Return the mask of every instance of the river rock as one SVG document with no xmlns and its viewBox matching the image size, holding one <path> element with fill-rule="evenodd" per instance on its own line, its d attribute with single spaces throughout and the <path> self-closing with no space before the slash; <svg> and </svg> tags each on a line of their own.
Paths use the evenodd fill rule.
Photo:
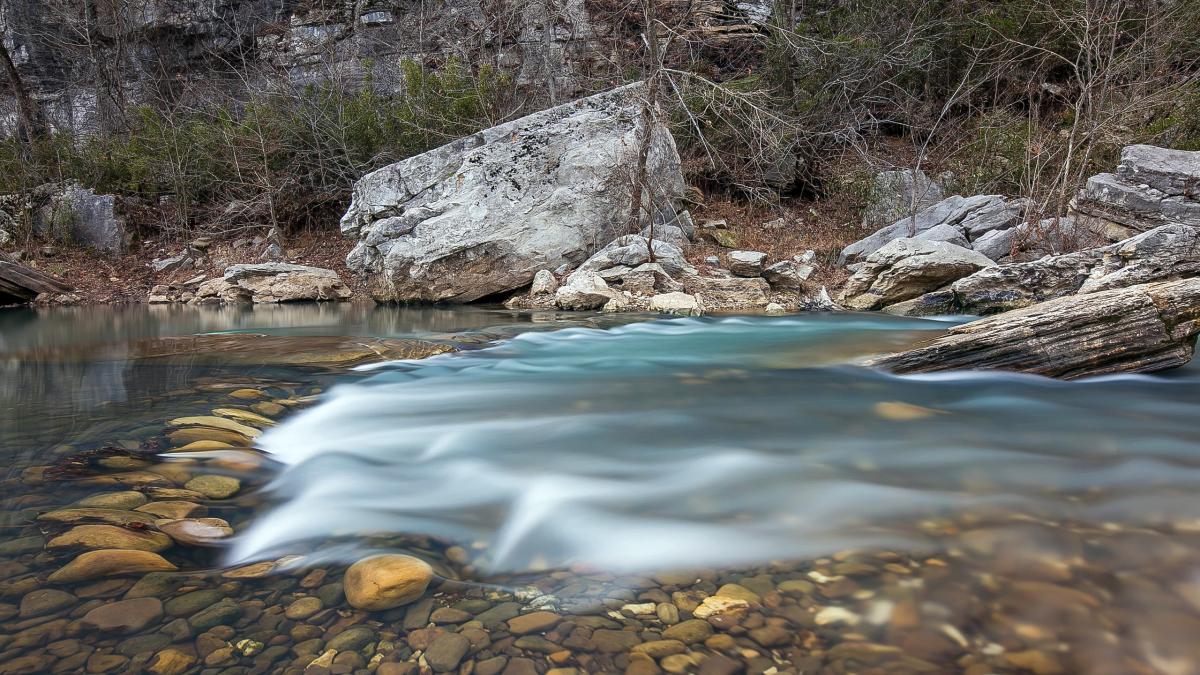
<svg viewBox="0 0 1200 675">
<path fill-rule="evenodd" d="M 54 551 L 75 548 L 94 549 L 121 549 L 160 552 L 170 547 L 172 543 L 171 538 L 163 533 L 150 530 L 130 529 L 112 525 L 96 524 L 94 525 L 79 525 L 49 540 L 46 544 L 46 549 Z"/>
<path fill-rule="evenodd" d="M 95 494 L 77 501 L 75 506 L 86 508 L 119 509 L 132 510 L 147 503 L 148 499 L 145 494 L 137 491 L 121 491 Z"/>
<path fill-rule="evenodd" d="M 191 546 L 217 546 L 224 539 L 232 536 L 234 532 L 227 522 L 218 518 L 196 518 L 191 519 L 159 520 L 155 522 L 157 528 L 179 544 Z"/>
<path fill-rule="evenodd" d="M 340 223 L 343 235 L 359 241 L 347 259 L 347 267 L 372 278 L 372 294 L 378 301 L 424 301 L 467 302 L 527 286 L 537 271 L 582 263 L 599 243 L 610 241 L 627 227 L 632 193 L 627 169 L 637 163 L 641 84 L 633 84 L 514 120 L 372 172 L 355 183 L 350 207 Z M 664 125 L 656 125 L 646 165 L 657 201 L 645 213 L 671 212 L 685 189 L 672 136 Z"/>
<path fill-rule="evenodd" d="M 1153 283 L 1060 298 L 957 326 L 942 336 L 912 350 L 874 360 L 871 365 L 901 373 L 912 373 L 967 369 L 992 369 L 1013 370 L 1069 379 L 1122 372 L 1154 372 L 1184 365 L 1192 358 L 1196 336 L 1200 331 L 1200 277 L 1183 280 Z"/>
<path fill-rule="evenodd" d="M 795 259 L 780 261 L 764 268 L 761 276 L 768 282 L 772 289 L 781 290 L 802 290 L 805 283 L 815 270 L 813 266 L 803 263 L 798 255 Z"/>
<path fill-rule="evenodd" d="M 121 600 L 105 604 L 90 611 L 82 617 L 81 622 L 87 628 L 106 633 L 126 634 L 139 632 L 163 616 L 163 604 L 159 599 L 150 597 Z"/>
<path fill-rule="evenodd" d="M 759 277 L 762 273 L 767 255 L 761 252 L 740 250 L 735 250 L 728 253 L 728 265 L 730 272 L 737 276 L 744 277 Z"/>
<path fill-rule="evenodd" d="M 769 302 L 770 287 L 766 280 L 761 278 L 717 277 L 705 277 L 694 275 L 685 279 L 685 292 L 696 296 L 706 312 L 743 310 L 747 309 L 764 308 Z"/>
<path fill-rule="evenodd" d="M 176 567 L 156 553 L 148 551 L 117 549 L 89 551 L 81 554 L 47 578 L 50 583 L 65 584 L 105 577 L 160 571 L 175 571 Z"/>
<path fill-rule="evenodd" d="M 900 238 L 890 242 L 871 254 L 846 284 L 839 299 L 846 308 L 856 310 L 871 310 L 913 298 L 967 276 L 995 263 L 980 253 L 944 242 L 924 241 L 913 238 Z"/>
<path fill-rule="evenodd" d="M 152 525 L 155 519 L 154 515 L 119 509 L 95 508 L 68 508 L 49 512 L 39 515 L 37 519 L 43 522 L 64 523 L 68 524 L 92 522 L 98 522 L 126 526 L 132 525 L 137 526 Z"/>
<path fill-rule="evenodd" d="M 211 499 L 226 499 L 233 496 L 240 490 L 241 484 L 239 479 L 228 476 L 210 474 L 198 476 L 190 480 L 183 486 L 187 489 L 198 492 Z"/>
<path fill-rule="evenodd" d="M 695 296 L 680 292 L 652 295 L 650 302 L 650 310 L 655 312 L 687 316 L 699 316 L 703 314 L 703 308 Z"/>
<path fill-rule="evenodd" d="M 544 632 L 558 624 L 562 617 L 555 613 L 547 611 L 538 611 L 520 615 L 507 620 L 507 625 L 509 632 L 515 635 L 521 635 Z"/>
<path fill-rule="evenodd" d="M 433 639 L 425 653 L 425 658 L 430 667 L 436 672 L 449 672 L 456 668 L 470 647 L 470 642 L 467 637 L 459 633 L 443 633 Z"/>
<path fill-rule="evenodd" d="M 542 269 L 538 271 L 534 276 L 530 290 L 530 296 L 553 295 L 558 287 L 558 283 L 553 273 L 549 270 Z"/>
<path fill-rule="evenodd" d="M 157 501 L 146 504 L 134 510 L 154 515 L 162 519 L 179 519 L 191 517 L 201 517 L 207 514 L 207 507 L 200 504 L 184 501 Z"/>
<path fill-rule="evenodd" d="M 21 598 L 19 613 L 20 618 L 31 618 L 51 614 L 75 605 L 78 601 L 77 597 L 69 593 L 55 589 L 37 589 L 26 594 Z"/>
<path fill-rule="evenodd" d="M 344 579 L 344 590 L 347 601 L 355 608 L 370 611 L 381 611 L 409 604 L 422 596 L 434 576 L 432 568 L 420 558 L 398 554 L 384 554 L 369 557 L 354 563 L 347 569 Z"/>
<path fill-rule="evenodd" d="M 566 310 L 593 310 L 601 307 L 617 295 L 598 274 L 590 271 L 575 272 L 567 279 L 566 283 L 558 288 L 555 293 L 555 304 L 560 308 Z"/>
<path fill-rule="evenodd" d="M 257 438 L 262 432 L 258 429 L 240 423 L 225 417 L 215 416 L 193 416 L 173 419 L 168 423 L 172 426 L 200 426 L 219 429 L 223 429 L 237 433 L 248 438 Z"/>
</svg>

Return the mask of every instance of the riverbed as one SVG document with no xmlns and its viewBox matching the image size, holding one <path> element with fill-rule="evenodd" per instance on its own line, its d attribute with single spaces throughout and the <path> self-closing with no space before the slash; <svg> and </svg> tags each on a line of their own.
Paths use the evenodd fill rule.
<svg viewBox="0 0 1200 675">
<path fill-rule="evenodd" d="M 935 336 L 952 323 L 862 314 L 697 318 L 518 312 L 485 308 L 392 308 L 347 304 L 240 308 L 131 307 L 0 310 L 0 449 L 5 459 L 0 566 L 0 672 L 455 672 L 481 675 L 586 672 L 758 673 L 875 672 L 1193 673 L 1200 669 L 1200 499 L 1200 368 L 1069 382 L 995 372 L 898 377 L 859 366 L 866 358 Z M 420 601 L 369 613 L 347 605 L 342 580 L 346 565 L 375 553 L 404 553 L 428 561 L 436 577 Z M 127 568 L 80 565 L 83 553 L 130 548 L 155 556 L 121 556 Z"/>
</svg>

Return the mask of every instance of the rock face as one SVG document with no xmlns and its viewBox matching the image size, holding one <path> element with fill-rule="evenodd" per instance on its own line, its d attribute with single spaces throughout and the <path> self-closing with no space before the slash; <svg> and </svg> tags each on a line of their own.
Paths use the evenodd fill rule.
<svg viewBox="0 0 1200 675">
<path fill-rule="evenodd" d="M 948 287 L 925 295 L 903 312 L 908 314 L 948 313 L 991 314 L 1029 306 L 1038 302 L 1074 294 L 1083 294 L 1160 280 L 1177 279 L 1200 275 L 1200 228 L 1174 224 L 1161 226 L 1118 243 L 1074 253 L 1045 257 L 1040 260 L 991 266 L 955 282 Z"/>
<path fill-rule="evenodd" d="M 1104 173 L 1091 177 L 1072 203 L 1072 214 L 1090 229 L 1114 241 L 1169 223 L 1176 223 L 1200 226 L 1200 151 L 1180 151 L 1145 145 L 1131 145 L 1122 150 L 1120 162 L 1115 173 Z"/>
<path fill-rule="evenodd" d="M 38 210 L 34 219 L 34 228 L 40 234 L 59 241 L 69 242 L 109 253 L 115 253 L 124 250 L 128 243 L 124 220 L 117 215 L 115 197 L 111 195 L 97 195 L 91 190 L 75 184 L 71 184 L 51 196 L 49 203 Z"/>
<path fill-rule="evenodd" d="M 857 310 L 872 310 L 913 298 L 969 275 L 978 270 L 994 265 L 990 259 L 980 253 L 941 241 L 925 241 L 913 238 L 901 238 L 890 242 L 870 255 L 846 285 L 840 299 L 845 308 Z"/>
<path fill-rule="evenodd" d="M 875 175 L 868 201 L 868 206 L 864 211 L 862 223 L 864 228 L 878 228 L 889 224 L 936 204 L 944 198 L 942 187 L 919 169 L 902 169 L 880 172 Z"/>
<path fill-rule="evenodd" d="M 1193 356 L 1196 336 L 1200 331 L 1200 279 L 1188 279 L 1151 283 L 1059 298 L 1022 309 L 958 326 L 925 345 L 906 352 L 877 359 L 869 364 L 899 373 L 916 373 L 963 369 L 1012 370 L 1068 379 L 1122 372 L 1154 372 L 1186 364 Z"/>
<path fill-rule="evenodd" d="M 1024 200 L 1010 200 L 998 195 L 979 195 L 971 197 L 952 196 L 915 213 L 904 217 L 843 249 L 839 259 L 840 264 L 849 265 L 860 263 L 877 250 L 892 240 L 909 237 L 954 243 L 961 246 L 964 242 L 969 245 L 990 231 L 1010 229 L 1021 222 L 1026 206 Z"/>
<path fill-rule="evenodd" d="M 322 268 L 281 263 L 235 265 L 227 268 L 223 277 L 205 282 L 198 287 L 192 304 L 225 303 L 278 303 L 304 301 L 333 301 L 348 300 L 351 296 L 351 291 L 334 271 Z"/>
<path fill-rule="evenodd" d="M 636 162 L 640 120 L 635 97 L 641 86 L 634 84 L 517 119 L 370 173 L 355 184 L 351 206 L 341 221 L 342 234 L 359 240 L 346 262 L 350 268 L 372 276 L 374 297 L 380 301 L 468 302 L 529 285 L 537 271 L 583 262 L 599 243 L 612 240 L 626 225 L 632 185 L 624 169 Z M 678 154 L 667 128 L 656 128 L 646 166 L 658 200 L 648 212 L 671 212 L 684 189 Z"/>
</svg>

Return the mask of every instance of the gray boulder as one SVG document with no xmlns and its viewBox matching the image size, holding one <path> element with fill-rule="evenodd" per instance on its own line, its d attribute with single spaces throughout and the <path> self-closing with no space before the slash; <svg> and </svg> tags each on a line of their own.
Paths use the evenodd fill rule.
<svg viewBox="0 0 1200 675">
<path fill-rule="evenodd" d="M 517 119 L 370 173 L 355 183 L 350 207 L 340 223 L 343 235 L 359 240 L 346 262 L 351 269 L 369 276 L 376 300 L 468 302 L 528 285 L 538 270 L 582 263 L 600 242 L 609 241 L 627 227 L 632 185 L 626 169 L 636 164 L 640 122 L 638 95 L 641 85 L 633 84 Z M 678 154 L 668 129 L 660 125 L 654 131 L 647 164 L 654 195 L 663 203 L 649 205 L 649 214 L 672 209 L 684 190 Z"/>
<path fill-rule="evenodd" d="M 955 226 L 943 223 L 918 234 L 913 238 L 918 240 L 935 241 L 940 241 L 964 248 L 971 248 L 971 244 L 963 233 L 962 230 Z"/>
<path fill-rule="evenodd" d="M 583 262 L 573 274 L 586 271 L 597 272 L 620 267 L 633 268 L 651 261 L 650 251 L 653 250 L 653 262 L 661 265 L 664 271 L 674 277 L 687 273 L 694 273 L 694 269 L 688 264 L 680 247 L 658 239 L 651 240 L 639 235 L 624 235 L 612 241 Z"/>
<path fill-rule="evenodd" d="M 794 259 L 777 262 L 765 268 L 762 273 L 762 277 L 767 281 L 773 289 L 786 290 L 798 290 L 803 289 L 805 283 L 815 270 L 813 266 L 800 262 L 801 255 Z"/>
<path fill-rule="evenodd" d="M 970 236 L 963 230 L 962 223 L 974 214 L 973 227 L 978 231 L 984 231 L 1000 217 L 1007 218 L 1007 210 L 1002 207 L 1006 202 L 1004 197 L 996 195 L 978 195 L 970 197 L 952 196 L 914 214 L 910 217 L 905 217 L 844 248 L 839 258 L 839 264 L 846 265 L 858 263 L 892 240 L 908 237 L 915 237 L 936 227 L 943 225 L 955 227 L 970 241 Z"/>
<path fill-rule="evenodd" d="M 734 275 L 742 277 L 757 277 L 762 274 L 766 258 L 766 254 L 761 252 L 739 250 L 728 253 L 728 263 L 729 269 Z"/>
<path fill-rule="evenodd" d="M 944 197 L 942 187 L 920 170 L 901 169 L 876 173 L 863 215 L 862 224 L 864 228 L 879 228 L 927 208 L 941 201 Z"/>
<path fill-rule="evenodd" d="M 765 307 L 769 302 L 770 285 L 762 278 L 716 277 L 689 276 L 684 281 L 684 292 L 695 296 L 706 312 L 717 311 L 733 311 Z"/>
<path fill-rule="evenodd" d="M 995 263 L 980 253 L 944 242 L 926 241 L 913 238 L 901 238 L 890 242 L 872 254 L 846 284 L 839 299 L 846 308 L 856 310 L 872 310 L 914 298 L 948 284 Z"/>
<path fill-rule="evenodd" d="M 555 304 L 560 308 L 566 310 L 593 310 L 602 307 L 611 299 L 617 295 L 600 276 L 590 270 L 570 275 L 565 283 L 554 292 Z"/>
<path fill-rule="evenodd" d="M 558 283 L 552 272 L 543 269 L 536 273 L 532 282 L 530 292 L 530 296 L 547 295 L 551 295 L 558 289 Z"/>
<path fill-rule="evenodd" d="M 1072 214 L 1093 231 L 1114 241 L 1170 223 L 1200 226 L 1200 163 L 1200 151 L 1179 151 L 1144 145 L 1134 145 L 1123 148 L 1120 163 L 1115 173 L 1103 173 L 1091 176 L 1072 202 Z"/>
<path fill-rule="evenodd" d="M 48 204 L 38 209 L 33 220 L 35 231 L 44 236 L 110 253 L 118 253 L 126 248 L 128 241 L 124 220 L 117 214 L 115 197 L 111 195 L 97 195 L 91 190 L 76 184 L 70 184 L 51 196 Z"/>
</svg>

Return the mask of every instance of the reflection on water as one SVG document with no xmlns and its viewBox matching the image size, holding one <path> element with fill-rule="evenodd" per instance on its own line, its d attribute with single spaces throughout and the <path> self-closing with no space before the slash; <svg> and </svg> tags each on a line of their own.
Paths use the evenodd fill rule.
<svg viewBox="0 0 1200 675">
<path fill-rule="evenodd" d="M 460 672 L 544 674 L 552 667 L 594 672 L 690 673 L 1192 673 L 1200 670 L 1200 538 L 1199 369 L 1066 383 L 1016 375 L 963 373 L 899 378 L 852 365 L 864 357 L 934 335 L 945 323 L 860 315 L 661 320 L 625 325 L 630 319 L 584 315 L 527 315 L 495 310 L 299 306 L 245 310 L 150 308 L 0 312 L 0 450 L 6 462 L 0 508 L 0 672 Z M 60 584 L 46 580 L 83 550 L 63 542 L 97 534 L 145 542 L 172 529 L 152 512 L 218 518 L 236 533 L 227 547 L 169 537 L 160 552 L 177 573 L 125 573 Z M 341 585 L 344 563 L 383 549 L 428 559 L 439 575 L 425 600 L 396 610 L 366 613 L 347 606 Z M 459 353 L 339 372 L 337 359 L 309 359 L 307 353 L 348 349 L 346 338 L 422 338 L 463 349 Z M 212 332 L 270 333 L 259 352 L 206 337 L 181 350 L 175 337 Z M 546 627 L 525 635 L 512 617 L 536 611 Z M 119 605 L 120 627 L 104 627 L 103 607 Z M 236 479 L 231 493 L 211 492 L 214 476 Z M 79 517 L 79 500 L 111 506 Z"/>
</svg>

